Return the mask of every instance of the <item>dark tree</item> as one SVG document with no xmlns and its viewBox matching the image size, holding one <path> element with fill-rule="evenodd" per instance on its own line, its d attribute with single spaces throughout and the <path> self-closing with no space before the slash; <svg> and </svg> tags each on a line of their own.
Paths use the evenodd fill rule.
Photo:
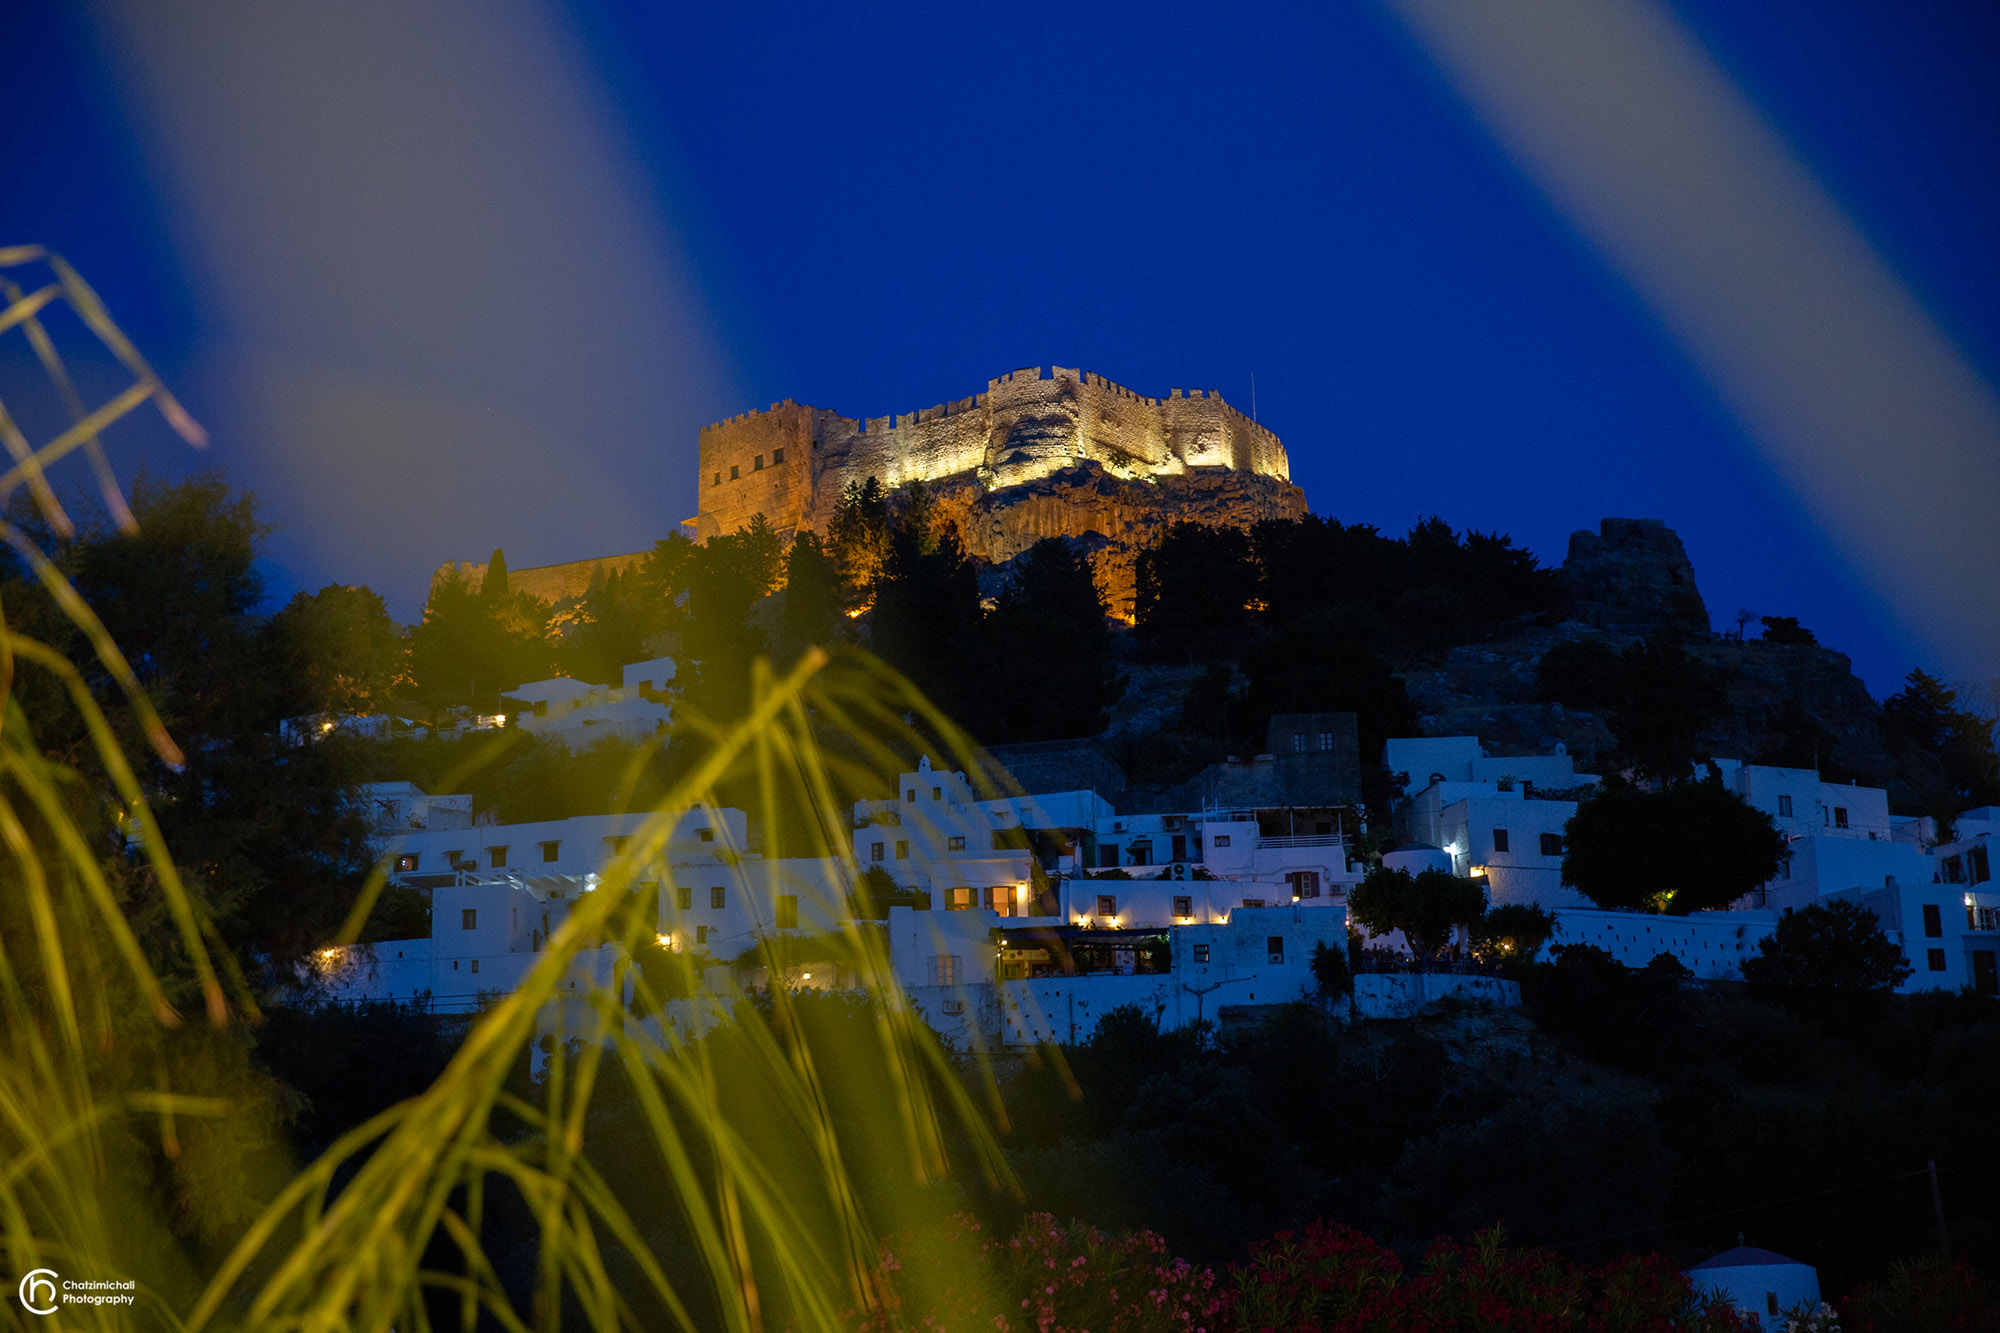
<svg viewBox="0 0 2000 1333">
<path fill-rule="evenodd" d="M 434 711 L 458 705 L 498 706 L 499 696 L 527 681 L 546 677 L 553 668 L 551 648 L 543 633 L 545 613 L 538 616 L 531 608 L 539 606 L 523 595 L 488 596 L 484 584 L 476 593 L 455 570 L 447 570 L 433 583 L 422 620 L 410 631 L 409 668 L 417 697 Z"/>
<path fill-rule="evenodd" d="M 1646 790 L 1615 782 L 1584 801 L 1566 827 L 1563 879 L 1601 907 L 1681 914 L 1725 906 L 1767 882 L 1778 872 L 1786 844 L 1770 818 L 1712 779 Z"/>
<path fill-rule="evenodd" d="M 1816 646 L 1818 642 L 1812 631 L 1802 626 L 1796 617 L 1784 616 L 1765 616 L 1760 618 L 1763 629 L 1763 641 L 1775 644 L 1799 646 Z"/>
<path fill-rule="evenodd" d="M 1315 942 L 1310 964 L 1320 998 L 1329 1000 L 1352 992 L 1354 983 L 1344 947 L 1330 946 L 1323 940 Z"/>
<path fill-rule="evenodd" d="M 1962 810 L 2000 802 L 2000 756 L 1996 756 L 1993 739 L 1994 721 L 1958 706 L 1956 692 L 1921 670 L 1911 671 L 1904 689 L 1883 702 L 1884 737 L 1907 756 L 1916 772 L 1912 783 L 1926 811 L 1939 820 L 1941 834 Z"/>
<path fill-rule="evenodd" d="M 1597 639 L 1573 639 L 1554 644 L 1541 658 L 1537 667 L 1537 676 L 1543 699 L 1577 709 L 1593 710 L 1611 707 L 1619 701 L 1622 679 L 1620 655 Z"/>
<path fill-rule="evenodd" d="M 1537 906 L 1516 903 L 1492 907 L 1477 924 L 1474 933 L 1482 954 L 1490 954 L 1507 963 L 1532 964 L 1546 943 L 1554 936 L 1557 923 L 1553 914 Z"/>
<path fill-rule="evenodd" d="M 1402 679 L 1376 654 L 1365 639 L 1333 617 L 1323 616 L 1277 626 L 1242 652 L 1241 665 L 1247 679 L 1234 731 L 1246 739 L 1262 740 L 1272 713 L 1355 712 L 1362 755 L 1379 756 L 1388 737 L 1416 734 L 1418 713 Z"/>
<path fill-rule="evenodd" d="M 1091 736 L 1105 729 L 1108 710 L 1124 692 L 1125 680 L 1115 667 L 1105 603 L 1087 554 L 1066 538 L 1044 538 L 1018 557 L 986 623 L 989 663 L 994 675 L 989 734 L 994 741 L 1026 741 Z"/>
<path fill-rule="evenodd" d="M 1656 634 L 1620 654 L 1620 682 L 1609 722 L 1622 754 L 1638 775 L 1665 783 L 1686 779 L 1702 753 L 1701 734 L 1724 713 L 1728 697 L 1717 672 L 1687 653 L 1677 635 Z"/>
<path fill-rule="evenodd" d="M 1772 934 L 1758 941 L 1758 953 L 1743 962 L 1744 980 L 1760 990 L 1779 992 L 1887 993 L 1906 980 L 1913 970 L 1898 947 L 1885 936 L 1875 912 L 1843 899 L 1833 899 L 1797 910 L 1786 909 Z"/>
<path fill-rule="evenodd" d="M 798 534 L 786 559 L 783 609 L 779 624 L 788 658 L 796 659 L 808 646 L 832 644 L 844 620 L 839 568 L 817 535 L 807 530 Z"/>
<path fill-rule="evenodd" d="M 1156 544 L 1139 555 L 1135 571 L 1135 613 L 1137 637 L 1151 654 L 1165 660 L 1209 660 L 1232 651 L 1242 640 L 1257 593 L 1257 568 L 1251 557 L 1250 537 L 1242 530 L 1182 521 L 1169 524 Z"/>
<path fill-rule="evenodd" d="M 965 554 L 955 527 L 934 521 L 934 511 L 922 489 L 915 487 L 893 528 L 868 623 L 875 650 L 947 714 L 977 732 L 986 716 L 990 675 L 980 657 L 983 615 L 976 572 Z"/>
<path fill-rule="evenodd" d="M 392 689 L 404 671 L 405 645 L 398 627 L 389 617 L 383 599 L 369 588 L 330 584 L 315 593 L 299 593 L 271 619 L 269 628 L 282 659 L 290 664 L 292 698 L 284 706 L 287 713 L 371 713 L 386 708 Z"/>
<path fill-rule="evenodd" d="M 714 719 L 734 719 L 748 707 L 753 663 L 770 652 L 766 636 L 752 611 L 779 586 L 783 558 L 777 537 L 761 512 L 736 533 L 716 536 L 685 553 L 683 575 L 686 591 L 686 615 L 682 628 L 682 645 L 693 664 L 685 696 L 692 707 Z"/>
<path fill-rule="evenodd" d="M 1485 910 L 1485 890 L 1474 882 L 1433 867 L 1413 876 L 1401 868 L 1378 867 L 1349 893 L 1349 911 L 1354 920 L 1376 935 L 1400 930 L 1418 959 L 1435 958 L 1450 942 L 1454 929 L 1478 923 Z"/>
</svg>

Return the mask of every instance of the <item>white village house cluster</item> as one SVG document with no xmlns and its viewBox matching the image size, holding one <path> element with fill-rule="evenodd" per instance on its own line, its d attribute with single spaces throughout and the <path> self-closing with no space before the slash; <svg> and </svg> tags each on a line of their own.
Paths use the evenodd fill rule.
<svg viewBox="0 0 2000 1333">
<path fill-rule="evenodd" d="M 860 928 L 857 880 L 868 876 L 899 985 L 945 1038 L 1016 1045 L 1085 1039 L 1110 1009 L 1136 1004 L 1166 1028 L 1313 995 L 1313 948 L 1347 948 L 1349 890 L 1364 877 L 1356 834 L 1366 829 L 1338 761 L 1355 750 L 1352 714 L 1275 717 L 1266 753 L 1216 766 L 1199 780 L 1135 803 L 1110 759 L 1088 742 L 998 748 L 992 755 L 1019 795 L 921 761 L 888 798 L 855 803 L 847 858 L 766 856 L 778 839 L 734 808 L 683 811 L 638 888 L 656 901 L 659 945 L 719 963 L 753 952 L 761 939 Z M 1567 753 L 1490 757 L 1474 736 L 1390 739 L 1382 761 L 1405 779 L 1389 866 L 1445 869 L 1483 884 L 1490 905 L 1529 904 L 1554 913 L 1557 945 L 1590 944 L 1635 968 L 1667 953 L 1700 979 L 1734 979 L 1785 910 L 1846 898 L 1872 911 L 1912 968 L 1902 989 L 2000 991 L 2000 893 L 1991 878 L 2000 807 L 1972 809 L 1957 820 L 1956 840 L 1933 846 L 1930 821 L 1889 815 L 1885 790 L 1823 782 L 1815 771 L 1714 760 L 1724 785 L 1775 822 L 1788 847 L 1779 876 L 1725 909 L 1678 916 L 1597 909 L 1561 880 L 1565 826 L 1599 778 L 1576 771 Z M 364 794 L 394 881 L 429 899 L 430 935 L 324 952 L 320 971 L 333 999 L 411 1002 L 441 1012 L 466 1012 L 516 985 L 568 913 L 646 816 L 610 814 L 514 825 L 475 815 L 469 795 L 430 795 L 407 783 L 375 783 Z M 628 667 L 622 689 L 539 681 L 509 692 L 518 725 L 579 744 L 613 732 L 631 740 L 666 724 L 671 661 Z M 1444 994 L 1508 1004 L 1514 984 L 1481 975 L 1388 974 L 1356 978 L 1360 1013 L 1406 1012 Z M 833 990 L 853 979 L 802 962 L 780 985 Z M 614 976 L 615 947 L 581 957 L 576 980 Z"/>
</svg>

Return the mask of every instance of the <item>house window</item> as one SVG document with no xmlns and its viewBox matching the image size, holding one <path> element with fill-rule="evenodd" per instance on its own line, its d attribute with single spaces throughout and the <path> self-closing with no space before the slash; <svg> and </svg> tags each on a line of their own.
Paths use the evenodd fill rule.
<svg viewBox="0 0 2000 1333">
<path fill-rule="evenodd" d="M 1844 807 L 1834 807 L 1834 827 L 1844 829 L 1849 827 L 1849 816 L 1848 809 Z"/>
<path fill-rule="evenodd" d="M 1178 918 L 1187 918 L 1192 916 L 1192 896 L 1176 896 L 1173 900 L 1173 915 Z"/>
<path fill-rule="evenodd" d="M 418 868 L 419 858 L 418 854 L 404 854 L 397 857 L 395 867 L 397 872 L 415 872 Z"/>
<path fill-rule="evenodd" d="M 952 836 L 948 838 L 947 848 L 951 851 L 961 851 L 965 850 L 965 837 L 961 835 L 959 836 Z"/>
<path fill-rule="evenodd" d="M 1774 1318 L 1780 1314 L 1778 1294 L 1774 1291 L 1767 1291 L 1767 1313 Z"/>
<path fill-rule="evenodd" d="M 942 789 L 938 786 L 933 786 L 931 790 L 931 800 L 936 801 L 941 800 L 942 796 Z"/>
<path fill-rule="evenodd" d="M 772 461 L 774 466 L 785 463 L 785 450 L 782 448 L 777 448 L 773 450 Z"/>
<path fill-rule="evenodd" d="M 1150 840 L 1142 840 L 1131 843 L 1128 849 L 1128 865 L 1148 865 L 1153 864 L 1153 853 Z"/>
<path fill-rule="evenodd" d="M 560 840 L 544 841 L 539 844 L 544 863 L 552 863 L 559 859 Z"/>
<path fill-rule="evenodd" d="M 1320 894 L 1320 877 L 1318 871 L 1296 871 L 1286 873 L 1286 878 L 1291 887 L 1295 899 L 1317 898 Z"/>
<path fill-rule="evenodd" d="M 985 891 L 985 906 L 1002 917 L 1014 915 L 1015 903 L 1015 889 L 1011 886 L 990 886 Z"/>
<path fill-rule="evenodd" d="M 1302 753 L 1306 751 L 1307 745 L 1307 736 L 1303 733 L 1295 733 L 1292 737 L 1292 748 L 1295 753 Z"/>
<path fill-rule="evenodd" d="M 719 471 L 714 473 L 712 485 L 719 486 L 722 481 L 722 475 Z"/>
<path fill-rule="evenodd" d="M 1939 863 L 1939 876 L 1944 883 L 1964 883 L 1966 878 L 1964 862 L 1960 856 L 1954 855 L 1942 859 Z"/>
<path fill-rule="evenodd" d="M 870 844 L 870 861 L 879 863 L 885 860 L 885 843 L 878 841 Z"/>
<path fill-rule="evenodd" d="M 1193 945 L 1193 962 L 1197 964 L 1208 964 L 1210 957 L 1210 945 L 1204 943 Z"/>
<path fill-rule="evenodd" d="M 948 910 L 971 910 L 975 904 L 974 890 L 968 886 L 960 886 L 949 889 L 947 902 Z"/>
<path fill-rule="evenodd" d="M 504 868 L 507 864 L 507 858 L 508 848 L 503 845 L 488 847 L 489 864 L 490 868 Z"/>
<path fill-rule="evenodd" d="M 1212 846 L 1219 849 L 1229 847 L 1231 839 L 1229 834 L 1218 834 L 1213 837 L 1212 842 Z"/>
<path fill-rule="evenodd" d="M 470 971 L 475 974 L 479 972 L 480 968 L 480 960 L 475 958 L 470 961 Z"/>
<path fill-rule="evenodd" d="M 1266 900 L 1262 898 L 1246 898 L 1242 899 L 1241 905 L 1245 908 L 1262 908 L 1266 906 Z"/>
<path fill-rule="evenodd" d="M 462 849 L 452 849 L 445 852 L 445 859 L 448 867 L 456 870 L 462 868 L 460 863 L 464 853 Z"/>
<path fill-rule="evenodd" d="M 696 928 L 696 941 L 697 945 L 702 945 L 708 942 L 710 927 L 706 925 L 698 925 Z"/>
<path fill-rule="evenodd" d="M 1284 963 L 1284 936 L 1268 936 L 1267 942 L 1268 963 L 1275 965 Z"/>
<path fill-rule="evenodd" d="M 914 803 L 917 798 L 915 788 L 906 789 L 905 798 L 906 803 Z"/>
<path fill-rule="evenodd" d="M 692 909 L 692 887 L 683 885 L 676 888 L 676 895 L 677 909 L 684 912 Z"/>
<path fill-rule="evenodd" d="M 753 456 L 753 472 L 763 470 L 764 464 L 764 459 L 762 454 Z"/>
<path fill-rule="evenodd" d="M 1541 854 L 1545 856 L 1561 856 L 1563 852 L 1563 834 L 1545 832 L 1540 835 Z"/>
<path fill-rule="evenodd" d="M 936 986 L 949 986 L 959 984 L 959 975 L 960 955 L 934 955 L 929 958 L 929 984 Z"/>
<path fill-rule="evenodd" d="M 1927 954 L 1928 970 L 1932 972 L 1944 972 L 1946 968 L 1946 951 L 1940 948 L 1929 948 Z"/>
<path fill-rule="evenodd" d="M 476 929 L 477 916 L 475 908 L 464 908 L 461 912 L 461 923 L 463 931 Z"/>
<path fill-rule="evenodd" d="M 1495 852 L 1506 852 L 1510 851 L 1508 830 L 1501 828 L 1497 828 L 1492 831 L 1492 847 Z"/>
<path fill-rule="evenodd" d="M 710 893 L 710 901 L 711 909 L 720 910 L 726 908 L 726 889 L 722 886 L 712 886 Z"/>
<path fill-rule="evenodd" d="M 895 857 L 899 860 L 907 860 L 909 852 L 909 841 L 898 839 L 895 844 Z"/>
<path fill-rule="evenodd" d="M 1924 904 L 1922 910 L 1925 936 L 1929 938 L 1942 938 L 1941 910 L 1938 904 Z"/>
<path fill-rule="evenodd" d="M 698 841 L 706 843 L 712 843 L 715 839 L 715 830 L 711 827 L 704 827 L 698 830 Z"/>
<path fill-rule="evenodd" d="M 798 900 L 796 895 L 781 894 L 775 897 L 775 927 L 780 930 L 796 930 L 798 926 Z"/>
<path fill-rule="evenodd" d="M 1976 885 L 1991 879 L 1988 847 L 1982 843 L 1969 848 L 1965 854 L 1969 882 Z"/>
<path fill-rule="evenodd" d="M 1115 843 L 1104 843 L 1099 850 L 1099 862 L 1100 868 L 1116 868 L 1119 864 L 1119 849 Z"/>
<path fill-rule="evenodd" d="M 1789 818 L 1793 816 L 1793 797 L 1788 794 L 1779 794 L 1778 799 L 1778 813 L 1780 817 Z"/>
<path fill-rule="evenodd" d="M 1333 734 L 1328 731 L 1323 731 L 1318 734 L 1318 749 L 1322 752 L 1331 752 L 1333 748 Z"/>
<path fill-rule="evenodd" d="M 1096 901 L 1096 914 L 1101 917 L 1109 918 L 1117 916 L 1117 906 L 1116 897 L 1111 895 L 1099 895 Z"/>
<path fill-rule="evenodd" d="M 629 841 L 629 836 L 621 835 L 603 838 L 607 854 L 615 856 L 623 853 Z"/>
<path fill-rule="evenodd" d="M 740 479 L 740 466 L 733 464 L 730 468 L 730 480 L 735 480 Z"/>
</svg>

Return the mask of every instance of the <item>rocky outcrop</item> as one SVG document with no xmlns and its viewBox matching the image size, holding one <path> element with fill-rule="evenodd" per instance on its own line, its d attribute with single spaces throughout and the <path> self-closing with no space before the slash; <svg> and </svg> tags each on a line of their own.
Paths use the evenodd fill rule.
<svg viewBox="0 0 2000 1333">
<path fill-rule="evenodd" d="M 1033 481 L 989 491 L 975 483 L 954 484 L 936 491 L 940 512 L 957 525 L 969 554 L 997 568 L 1048 536 L 1079 539 L 1090 552 L 1112 613 L 1131 619 L 1136 558 L 1170 522 L 1182 521 L 1245 527 L 1264 519 L 1297 518 L 1308 513 L 1303 491 L 1288 482 L 1237 469 L 1204 467 L 1147 479 L 1121 479 L 1093 462 L 1067 467 Z"/>
<path fill-rule="evenodd" d="M 1693 568 L 1678 535 L 1660 520 L 1606 518 L 1595 533 L 1583 529 L 1572 534 L 1561 574 L 1571 596 L 1571 615 L 1579 621 L 1603 627 L 1648 630 L 1671 625 L 1704 634 L 1710 630 L 1709 616 L 1696 586 Z"/>
</svg>

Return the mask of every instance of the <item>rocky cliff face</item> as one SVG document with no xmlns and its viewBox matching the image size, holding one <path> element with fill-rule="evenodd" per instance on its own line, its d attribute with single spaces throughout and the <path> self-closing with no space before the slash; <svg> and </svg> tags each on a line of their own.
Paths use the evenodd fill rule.
<svg viewBox="0 0 2000 1333">
<path fill-rule="evenodd" d="M 936 491 L 940 512 L 957 525 L 970 555 L 1000 567 L 1045 537 L 1076 537 L 1090 552 L 1112 613 L 1130 619 L 1136 558 L 1170 522 L 1182 521 L 1245 527 L 1264 519 L 1302 517 L 1307 511 L 1304 493 L 1291 483 L 1249 472 L 1224 468 L 1200 468 L 1147 480 L 1118 478 L 1092 462 L 1065 468 L 1028 483 L 989 491 L 974 483 L 957 483 Z"/>
<path fill-rule="evenodd" d="M 1597 534 L 1583 529 L 1572 534 L 1561 572 L 1572 598 L 1572 615 L 1577 621 L 1602 627 L 1646 631 L 1668 624 L 1704 634 L 1710 630 L 1709 616 L 1696 586 L 1693 568 L 1679 537 L 1659 519 L 1602 519 Z"/>
</svg>

